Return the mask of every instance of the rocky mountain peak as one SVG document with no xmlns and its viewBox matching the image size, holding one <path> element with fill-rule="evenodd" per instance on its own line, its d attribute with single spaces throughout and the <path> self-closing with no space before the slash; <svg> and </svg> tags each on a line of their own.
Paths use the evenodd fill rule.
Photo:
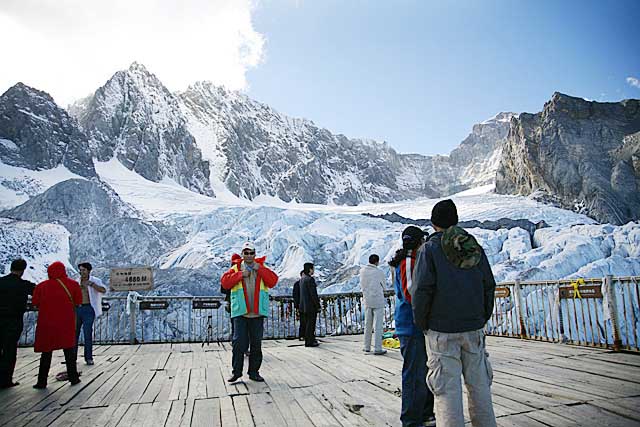
<svg viewBox="0 0 640 427">
<path fill-rule="evenodd" d="M 52 169 L 62 164 L 74 173 L 86 177 L 96 176 L 90 152 L 86 149 L 87 137 L 79 128 L 77 122 L 63 109 L 57 106 L 51 95 L 18 82 L 0 97 L 0 148 L 0 159 L 3 163 L 33 170 Z"/>
<path fill-rule="evenodd" d="M 632 135 L 640 130 L 640 100 L 630 100 L 614 103 L 600 103 L 555 92 L 539 114 L 524 114 L 513 120 L 496 179 L 496 190 L 502 193 L 536 194 L 556 200 L 561 206 L 587 214 L 600 221 L 621 224 L 637 218 L 640 211 L 640 179 L 633 165 L 635 148 Z"/>
<path fill-rule="evenodd" d="M 106 161 L 116 156 L 123 165 L 150 180 L 158 182 L 166 178 L 170 179 L 190 189 L 206 195 L 213 195 L 209 179 L 209 164 L 203 160 L 194 138 L 186 129 L 186 120 L 181 111 L 178 98 L 169 91 L 155 75 L 151 73 L 141 64 L 135 62 L 126 70 L 118 71 L 88 99 L 76 105 L 73 111 L 89 136 L 93 153 L 101 161 Z"/>
</svg>

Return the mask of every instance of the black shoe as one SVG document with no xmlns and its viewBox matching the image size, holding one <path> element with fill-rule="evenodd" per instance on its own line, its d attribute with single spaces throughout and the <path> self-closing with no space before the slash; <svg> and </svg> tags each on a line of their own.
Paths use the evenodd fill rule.
<svg viewBox="0 0 640 427">
<path fill-rule="evenodd" d="M 21 383 L 17 382 L 10 382 L 5 384 L 4 384 L 0 386 L 0 389 L 6 389 L 14 387 L 19 385 Z"/>
<path fill-rule="evenodd" d="M 316 341 L 317 342 L 314 342 L 310 344 L 305 344 L 305 347 L 317 347 L 321 344 L 320 343 Z"/>
<path fill-rule="evenodd" d="M 77 384 L 81 382 L 82 381 L 78 378 L 74 380 L 69 381 L 71 382 L 70 383 L 72 386 Z"/>
<path fill-rule="evenodd" d="M 258 382 L 263 382 L 266 380 L 258 374 L 254 374 L 256 375 L 251 375 L 249 376 L 251 380 Z"/>
<path fill-rule="evenodd" d="M 235 374 L 227 380 L 227 382 L 232 383 L 236 382 L 243 376 L 241 375 L 237 375 Z"/>
<path fill-rule="evenodd" d="M 36 383 L 33 387 L 35 389 L 45 389 L 47 386 L 47 384 Z"/>
</svg>

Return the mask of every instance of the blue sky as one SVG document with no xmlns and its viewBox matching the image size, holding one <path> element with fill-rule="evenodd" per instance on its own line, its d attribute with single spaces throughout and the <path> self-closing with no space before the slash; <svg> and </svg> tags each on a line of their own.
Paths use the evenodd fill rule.
<svg viewBox="0 0 640 427">
<path fill-rule="evenodd" d="M 467 136 L 473 124 L 484 120 L 501 111 L 538 112 L 555 91 L 599 101 L 615 101 L 627 98 L 640 98 L 640 88 L 627 83 L 627 77 L 640 78 L 640 1 L 518 1 L 514 0 L 452 1 L 393 1 L 273 0 L 259 2 L 252 18 L 254 29 L 266 38 L 263 62 L 247 72 L 248 94 L 286 114 L 307 118 L 335 133 L 388 141 L 397 151 L 430 154 L 447 154 Z"/>
</svg>

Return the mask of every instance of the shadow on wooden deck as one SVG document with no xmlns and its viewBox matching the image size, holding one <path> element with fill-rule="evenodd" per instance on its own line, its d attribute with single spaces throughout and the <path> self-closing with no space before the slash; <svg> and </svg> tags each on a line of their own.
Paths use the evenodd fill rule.
<svg viewBox="0 0 640 427">
<path fill-rule="evenodd" d="M 244 382 L 229 386 L 225 380 L 230 374 L 230 344 L 165 344 L 97 346 L 94 350 L 96 365 L 89 366 L 80 365 L 82 383 L 73 387 L 64 382 L 55 382 L 54 375 L 64 369 L 62 352 L 55 352 L 48 389 L 43 391 L 30 388 L 36 381 L 39 356 L 27 347 L 21 349 L 14 379 L 22 384 L 12 389 L 0 391 L 0 425 L 17 426 L 233 426 L 237 425 L 300 426 L 399 425 L 401 356 L 398 350 L 391 350 L 383 356 L 362 353 L 362 336 L 321 338 L 322 346 L 307 349 L 297 341 L 263 341 L 264 362 L 260 373 L 267 379 L 265 383 L 252 382 L 245 374 Z M 640 426 L 640 356 L 564 345 L 488 337 L 489 349 L 495 373 L 492 391 L 498 424 L 504 426 Z"/>
</svg>

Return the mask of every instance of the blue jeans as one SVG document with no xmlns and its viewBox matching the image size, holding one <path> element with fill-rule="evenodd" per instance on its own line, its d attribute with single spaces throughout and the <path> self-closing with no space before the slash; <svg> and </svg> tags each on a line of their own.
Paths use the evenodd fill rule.
<svg viewBox="0 0 640 427">
<path fill-rule="evenodd" d="M 84 304 L 76 308 L 76 354 L 77 354 L 80 332 L 81 327 L 84 333 L 84 355 L 85 361 L 91 360 L 93 359 L 92 350 L 92 344 L 93 325 L 95 318 L 95 314 L 94 310 L 90 304 Z"/>
<path fill-rule="evenodd" d="M 250 348 L 249 353 L 249 360 L 248 375 L 253 376 L 259 374 L 259 370 L 262 362 L 262 358 L 261 344 L 264 326 L 264 317 L 248 318 L 241 316 L 232 318 L 233 323 L 232 362 L 233 375 L 242 376 L 243 372 L 244 356 L 245 352 Z"/>
<path fill-rule="evenodd" d="M 402 399 L 401 420 L 403 427 L 408 427 L 421 426 L 427 418 L 434 415 L 434 396 L 427 386 L 426 378 L 427 374 L 427 355 L 425 343 L 425 338 L 423 334 L 409 336 L 399 336 L 401 347 L 401 353 L 403 357 L 402 382 Z"/>
</svg>

